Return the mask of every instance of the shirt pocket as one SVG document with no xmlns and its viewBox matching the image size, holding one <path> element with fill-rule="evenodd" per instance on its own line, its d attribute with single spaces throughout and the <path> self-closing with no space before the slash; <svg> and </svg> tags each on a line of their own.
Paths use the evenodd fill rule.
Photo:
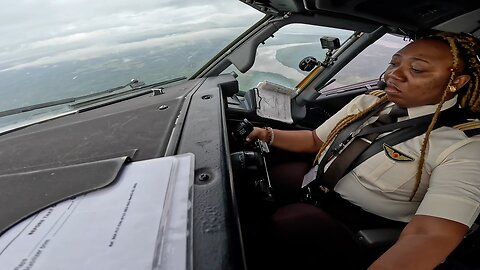
<svg viewBox="0 0 480 270">
<path fill-rule="evenodd" d="M 379 190 L 383 192 L 395 192 L 401 187 L 406 187 L 406 184 L 411 181 L 415 181 L 415 176 L 417 169 L 417 163 L 418 157 L 412 156 L 415 160 L 411 161 L 396 161 L 387 157 L 382 151 L 355 168 L 353 172 L 357 176 L 359 181 L 366 189 Z"/>
</svg>

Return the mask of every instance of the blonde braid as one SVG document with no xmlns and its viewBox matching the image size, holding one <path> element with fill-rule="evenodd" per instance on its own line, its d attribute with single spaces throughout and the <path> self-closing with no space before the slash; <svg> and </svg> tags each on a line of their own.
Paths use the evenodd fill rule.
<svg viewBox="0 0 480 270">
<path fill-rule="evenodd" d="M 412 201 L 418 190 L 420 185 L 422 176 L 423 168 L 425 161 L 426 151 L 429 141 L 430 134 L 434 127 L 437 121 L 440 114 L 441 109 L 445 101 L 448 91 L 450 85 L 453 80 L 451 79 L 446 89 L 443 94 L 440 102 L 436 109 L 436 110 L 432 119 L 425 134 L 420 151 L 420 156 L 418 162 L 416 176 L 416 180 L 414 188 L 412 193 L 408 201 Z"/>
<path fill-rule="evenodd" d="M 444 40 L 447 36 L 455 40 L 458 56 L 462 56 L 464 63 L 464 69 L 466 74 L 470 75 L 471 79 L 463 89 L 465 91 L 459 91 L 460 104 L 462 108 L 464 108 L 473 112 L 480 112 L 480 91 L 479 87 L 480 75 L 480 59 L 478 58 L 480 54 L 480 41 L 476 38 L 470 35 L 464 33 L 460 34 L 442 33 Z"/>
<path fill-rule="evenodd" d="M 469 108 L 470 107 L 474 106 L 476 96 L 476 92 L 472 90 L 473 88 L 473 86 L 470 82 L 469 84 L 466 91 L 464 96 L 461 101 L 461 104 L 468 104 Z"/>
<path fill-rule="evenodd" d="M 318 161 L 322 154 L 325 150 L 333 141 L 335 139 L 339 132 L 352 123 L 361 118 L 370 112 L 377 107 L 387 102 L 387 97 L 388 96 L 384 95 L 372 105 L 365 110 L 358 113 L 352 115 L 348 115 L 338 122 L 329 134 L 326 140 L 322 145 L 319 150 L 314 161 L 314 165 Z"/>
<path fill-rule="evenodd" d="M 425 134 L 420 151 L 420 157 L 418 163 L 416 175 L 416 181 L 413 192 L 410 197 L 410 201 L 412 201 L 417 192 L 421 182 L 421 178 L 426 154 L 426 150 L 428 145 L 430 134 L 434 127 L 438 119 L 440 112 L 450 88 L 453 84 L 456 75 L 456 71 L 459 70 L 459 58 L 463 56 L 465 71 L 472 77 L 466 86 L 466 90 L 458 92 L 461 107 L 469 110 L 473 112 L 480 112 L 480 91 L 479 87 L 480 61 L 477 57 L 477 52 L 480 48 L 478 40 L 465 34 L 442 33 L 436 36 L 430 37 L 428 38 L 433 38 L 438 37 L 447 42 L 453 57 L 453 62 L 449 81 L 445 89 L 440 102 L 437 107 L 431 122 Z M 462 54 L 459 50 L 459 46 L 462 50 Z"/>
<path fill-rule="evenodd" d="M 480 104 L 479 91 L 480 93 L 479 86 L 479 79 L 480 81 L 479 75 L 475 74 L 474 73 L 475 85 L 473 88 L 477 90 L 473 92 L 477 94 L 476 95 L 472 97 L 472 101 L 470 105 L 469 103 L 469 106 L 473 112 L 479 112 L 480 110 Z M 469 88 L 472 88 L 473 85 L 473 83 L 470 83 Z"/>
</svg>

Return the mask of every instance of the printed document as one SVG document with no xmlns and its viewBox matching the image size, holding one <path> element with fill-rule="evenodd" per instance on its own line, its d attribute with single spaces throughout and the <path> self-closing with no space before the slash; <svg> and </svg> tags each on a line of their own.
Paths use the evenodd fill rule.
<svg viewBox="0 0 480 270">
<path fill-rule="evenodd" d="M 118 179 L 110 186 L 57 204 L 44 210 L 16 225 L 0 237 L 0 265 L 2 270 L 109 269 L 152 269 L 155 263 L 160 263 L 159 254 L 167 252 L 161 246 L 168 240 L 165 233 L 172 230 L 169 226 L 168 213 L 164 205 L 170 207 L 174 205 L 169 198 L 177 195 L 169 195 L 179 177 L 187 178 L 183 182 L 191 183 L 193 164 L 193 154 L 182 155 L 135 162 L 125 165 Z M 185 269 L 186 239 L 179 241 L 180 245 L 173 243 L 180 255 L 172 254 L 178 259 L 176 269 Z M 187 227 L 176 224 L 177 228 L 186 236 Z M 184 211 L 183 215 L 187 215 L 186 206 L 178 211 Z M 189 184 L 186 184 L 184 193 L 188 193 Z M 178 172 L 180 167 L 186 172 Z"/>
<path fill-rule="evenodd" d="M 289 123 L 294 123 L 291 115 L 291 96 L 294 91 L 286 87 L 273 83 L 267 81 L 263 81 L 257 85 L 256 96 L 257 115 L 262 117 L 284 122 Z"/>
</svg>

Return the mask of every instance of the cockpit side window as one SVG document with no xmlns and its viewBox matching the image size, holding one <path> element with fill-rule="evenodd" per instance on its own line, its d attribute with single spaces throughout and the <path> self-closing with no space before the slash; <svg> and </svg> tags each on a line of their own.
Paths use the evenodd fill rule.
<svg viewBox="0 0 480 270">
<path fill-rule="evenodd" d="M 350 62 L 339 72 L 334 77 L 336 82 L 331 85 L 328 88 L 340 87 L 369 80 L 378 79 L 380 75 L 386 68 L 393 54 L 410 42 L 402 37 L 387 34 L 365 49 Z"/>
<path fill-rule="evenodd" d="M 258 47 L 254 65 L 250 70 L 243 74 L 232 65 L 224 73 L 235 71 L 238 75 L 240 91 L 244 91 L 256 87 L 259 82 L 266 81 L 272 82 L 292 89 L 309 73 L 304 71 L 300 70 L 299 65 L 300 61 L 307 56 L 312 56 L 319 60 L 323 60 L 327 51 L 322 49 L 319 39 L 323 36 L 331 36 L 338 37 L 341 43 L 352 35 L 352 31 L 311 25 L 299 24 L 291 24 L 282 28 L 272 37 L 268 39 Z"/>
</svg>

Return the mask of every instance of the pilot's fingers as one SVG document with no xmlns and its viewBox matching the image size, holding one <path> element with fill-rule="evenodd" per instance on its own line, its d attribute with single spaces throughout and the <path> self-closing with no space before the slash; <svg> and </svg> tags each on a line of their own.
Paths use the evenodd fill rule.
<svg viewBox="0 0 480 270">
<path fill-rule="evenodd" d="M 248 142 L 250 142 L 256 139 L 261 139 L 262 137 L 262 133 L 264 129 L 258 128 L 259 127 L 254 127 L 254 128 L 250 134 L 248 134 L 245 140 Z"/>
</svg>

